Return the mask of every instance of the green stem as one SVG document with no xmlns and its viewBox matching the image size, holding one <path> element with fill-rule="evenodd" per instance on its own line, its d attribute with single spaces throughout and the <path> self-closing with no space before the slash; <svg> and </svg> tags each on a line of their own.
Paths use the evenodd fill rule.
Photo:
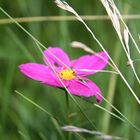
<svg viewBox="0 0 140 140">
<path fill-rule="evenodd" d="M 67 96 L 69 96 L 67 92 L 65 93 L 66 101 L 67 111 L 67 115 L 70 115 L 68 114 L 69 112 L 69 97 Z"/>
<path fill-rule="evenodd" d="M 112 105 L 113 103 L 114 98 L 115 94 L 115 91 L 117 79 L 118 75 L 112 74 L 110 77 L 109 83 L 108 88 L 109 86 L 108 91 L 107 97 L 108 103 L 109 101 Z M 102 130 L 103 132 L 108 133 L 110 125 L 111 114 L 105 112 L 103 117 Z M 117 46 L 114 48 L 116 48 L 114 52 L 115 52 L 114 55 L 114 60 L 118 66 L 119 62 L 119 58 L 121 57 L 119 57 L 121 49 L 121 47 L 118 47 L 118 43 L 114 46 Z M 112 110 L 112 108 L 107 102 L 105 107 L 110 113 Z"/>
<path fill-rule="evenodd" d="M 65 91 L 66 103 L 66 115 L 67 119 L 66 117 L 68 126 L 70 124 L 70 120 L 69 115 L 70 111 L 69 100 L 69 93 L 68 95 L 67 91 Z M 67 140 L 70 140 L 70 132 L 68 132 L 67 135 Z"/>
</svg>

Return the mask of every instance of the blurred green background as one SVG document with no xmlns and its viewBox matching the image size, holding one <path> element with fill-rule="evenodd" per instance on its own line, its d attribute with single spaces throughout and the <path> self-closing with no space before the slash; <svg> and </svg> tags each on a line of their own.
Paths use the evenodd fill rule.
<svg viewBox="0 0 140 140">
<path fill-rule="evenodd" d="M 34 81 L 23 76 L 18 69 L 18 65 L 29 62 L 34 62 L 43 63 L 42 55 L 33 40 L 16 25 L 12 24 L 2 23 L 2 19 L 8 18 L 0 11 L 0 140 L 66 140 L 64 139 L 78 140 L 83 139 L 77 134 L 73 133 L 69 134 L 63 131 L 60 127 L 67 123 L 67 109 L 64 92 L 59 89 L 42 85 L 38 82 Z M 80 22 L 76 20 L 69 21 L 65 19 L 66 20 L 50 21 L 26 22 L 20 24 L 25 28 L 43 44 L 47 47 L 50 46 L 58 46 L 65 50 L 69 55 L 71 60 L 87 53 L 83 51 L 84 50 L 71 48 L 69 44 L 73 41 L 79 41 L 84 43 L 95 51 L 101 51 L 98 45 Z M 104 97 L 108 98 L 112 98 L 112 104 L 120 110 L 126 117 L 140 128 L 140 107 L 120 77 L 116 75 L 108 73 L 98 73 L 89 77 L 99 86 L 103 93 Z M 122 72 L 139 98 L 140 98 L 140 87 L 130 67 L 126 66 L 127 60 L 124 52 L 110 20 L 98 20 L 86 20 L 87 23 L 96 35 Z M 75 98 L 85 114 L 86 114 L 90 121 L 94 122 L 97 128 L 97 131 L 104 132 L 105 134 L 117 136 L 132 140 L 140 140 L 140 134 L 132 127 L 127 122 L 123 122 L 114 117 L 110 117 L 109 114 L 80 98 L 75 97 Z M 50 0 L 0 0 L 0 6 L 13 17 L 26 17 L 49 16 L 66 16 L 73 15 L 60 9 Z M 79 1 L 71 0 L 67 2 L 81 15 L 107 15 L 104 8 L 99 0 L 85 0 Z M 71 98 L 69 98 L 70 106 L 69 116 L 70 124 L 79 127 L 91 130 L 95 130 L 94 129 L 78 108 Z M 131 0 L 115 0 L 115 2 L 122 14 L 140 14 L 140 6 L 138 0 L 133 1 Z M 128 25 L 133 36 L 140 46 L 140 41 L 138 35 L 140 31 L 140 19 L 127 19 L 125 20 Z M 58 119 L 63 124 L 59 124 L 48 115 L 17 94 L 15 90 L 20 92 L 27 97 L 45 109 Z M 139 57 L 138 52 L 133 47 L 132 41 L 130 45 L 133 59 L 138 59 Z M 81 136 L 88 140 L 101 139 L 89 134 L 80 133 Z M 140 75 L 140 67 L 139 62 L 134 63 L 138 75 Z M 100 105 L 108 109 L 110 109 L 103 100 Z M 105 69 L 112 70 L 109 66 Z M 113 109 L 112 112 L 116 113 Z"/>
</svg>

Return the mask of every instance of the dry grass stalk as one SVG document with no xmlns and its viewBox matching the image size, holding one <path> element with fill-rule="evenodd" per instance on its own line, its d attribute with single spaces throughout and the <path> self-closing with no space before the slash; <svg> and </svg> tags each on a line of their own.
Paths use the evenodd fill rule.
<svg viewBox="0 0 140 140">
<path fill-rule="evenodd" d="M 62 127 L 61 126 L 62 130 L 70 132 L 72 132 L 77 133 L 75 132 L 80 133 L 85 133 L 97 136 L 98 137 L 103 138 L 105 140 L 114 140 L 112 139 L 116 140 L 120 140 L 125 138 L 123 138 L 114 136 L 104 134 L 104 133 L 98 131 L 94 131 L 83 128 L 80 128 L 75 126 L 69 125 L 67 125 Z"/>
<path fill-rule="evenodd" d="M 130 55 L 131 53 L 129 47 L 129 37 L 130 33 L 128 28 L 126 24 L 124 22 L 119 11 L 116 6 L 113 0 L 101 0 L 101 1 L 107 12 L 107 13 L 109 16 L 112 22 L 113 26 L 117 33 L 121 43 L 126 54 L 129 64 L 131 67 L 134 74 L 136 78 L 140 85 L 140 80 L 137 74 L 133 64 L 133 60 L 131 59 L 131 55 Z M 122 35 L 121 29 L 122 28 L 123 33 Z M 121 20 L 121 21 L 119 20 L 120 18 Z M 136 45 L 135 47 L 137 48 Z M 122 25 L 124 26 L 121 26 Z"/>
<path fill-rule="evenodd" d="M 140 100 L 139 99 L 133 90 L 130 85 L 127 81 L 126 79 L 121 72 L 115 63 L 110 56 L 106 51 L 102 44 L 101 43 L 97 38 L 90 28 L 88 26 L 78 14 L 74 9 L 65 2 L 63 0 L 63 2 L 59 0 L 55 0 L 55 2 L 57 5 L 59 7 L 74 14 L 78 20 L 82 23 L 83 23 L 83 24 L 86 28 L 88 32 L 92 35 L 93 39 L 97 42 L 100 47 L 106 54 L 109 58 L 111 62 L 110 64 L 114 70 L 116 70 L 119 74 L 124 82 L 126 84 L 128 88 L 131 92 L 134 97 L 139 104 L 140 104 Z M 138 80 L 139 80 L 137 76 L 137 75 L 136 76 Z M 126 51 L 125 47 L 124 45 L 124 48 Z M 135 75 L 136 73 L 135 71 L 134 73 Z M 121 40 L 123 43 L 122 39 Z M 133 67 L 132 68 L 133 70 Z"/>
</svg>

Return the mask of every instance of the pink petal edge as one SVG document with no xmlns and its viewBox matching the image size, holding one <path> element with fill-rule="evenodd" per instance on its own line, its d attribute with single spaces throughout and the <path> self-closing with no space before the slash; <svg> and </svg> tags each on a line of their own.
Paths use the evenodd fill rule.
<svg viewBox="0 0 140 140">
<path fill-rule="evenodd" d="M 86 81 L 86 83 L 79 81 L 81 80 L 76 81 L 78 80 L 73 80 L 69 83 L 68 90 L 69 90 L 71 94 L 79 96 L 83 96 L 88 97 L 95 96 L 97 101 L 97 102 L 101 102 L 102 101 L 102 97 L 98 94 L 101 94 L 101 92 L 97 85 L 93 82 L 90 80 L 86 78 L 82 79 Z"/>
<path fill-rule="evenodd" d="M 19 67 L 20 71 L 26 76 L 34 80 L 40 81 L 41 82 L 45 84 L 47 84 L 51 86 L 62 87 L 62 86 L 58 79 L 51 69 L 49 67 L 42 64 L 31 63 L 27 63 L 25 64 L 21 64 Z"/>
<path fill-rule="evenodd" d="M 47 56 L 45 57 L 44 58 L 44 62 L 48 65 L 49 65 L 48 61 L 52 64 L 58 67 L 67 66 L 69 67 L 70 63 L 70 61 L 68 55 L 60 48 L 53 47 L 55 48 L 52 47 L 50 47 L 44 51 L 44 56 Z"/>
<path fill-rule="evenodd" d="M 86 55 L 72 61 L 71 60 L 71 65 L 74 70 L 75 70 L 78 75 L 83 76 L 84 76 L 96 73 L 96 71 L 103 69 L 108 63 L 108 59 L 109 59 L 107 55 L 103 52 L 100 52 L 95 55 Z"/>
</svg>

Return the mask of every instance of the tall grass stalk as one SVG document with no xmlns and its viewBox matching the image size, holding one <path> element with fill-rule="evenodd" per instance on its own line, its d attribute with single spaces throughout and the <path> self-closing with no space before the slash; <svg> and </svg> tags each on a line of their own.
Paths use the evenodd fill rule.
<svg viewBox="0 0 140 140">
<path fill-rule="evenodd" d="M 77 13 L 74 9 L 65 2 L 59 1 L 61 0 L 56 0 L 55 2 L 57 5 L 59 7 L 74 14 L 80 22 L 84 23 L 83 24 L 92 36 L 97 43 L 98 43 L 101 48 L 106 54 L 109 58 L 115 68 L 125 83 L 135 98 L 138 103 L 140 104 L 140 100 L 139 99 L 129 84 L 119 69 L 113 60 L 108 54 L 103 46 L 100 42 L 96 37 L 89 27 L 88 26 L 83 20 Z M 126 119 L 128 123 L 140 133 L 139 127 L 138 129 L 127 117 L 126 117 L 117 109 L 107 100 L 101 95 L 100 95 L 106 102 L 110 104 L 110 106 L 112 106 L 120 115 Z"/>
<path fill-rule="evenodd" d="M 30 103 L 37 108 L 42 111 L 46 114 L 51 118 L 53 123 L 56 127 L 58 132 L 59 132 L 60 135 L 63 140 L 65 139 L 63 135 L 59 126 L 62 125 L 60 126 L 64 126 L 64 123 L 49 112 L 45 109 L 36 103 L 32 100 L 25 96 L 21 93 L 19 91 L 15 90 L 15 94 L 16 93 L 24 99 Z M 75 131 L 76 135 L 79 135 L 77 136 L 83 139 L 85 138 L 83 137 L 79 134 L 76 132 Z M 20 131 L 18 132 L 24 137 L 28 137 Z"/>
<path fill-rule="evenodd" d="M 54 21 L 76 21 L 75 16 L 69 16 L 62 15 L 58 16 L 42 16 L 26 17 L 17 17 L 13 19 L 15 20 L 19 23 L 28 23 L 39 22 Z M 86 20 L 88 21 L 105 20 L 110 20 L 110 16 L 109 18 L 108 15 L 80 15 L 81 18 L 86 21 Z M 124 20 L 130 20 L 135 19 L 133 20 L 138 20 L 140 19 L 140 15 L 138 14 L 130 14 L 132 15 L 128 14 L 130 15 L 121 15 L 123 21 Z M 11 20 L 6 18 L 2 18 L 4 19 L 0 19 L 0 25 L 13 24 L 14 24 L 14 21 Z M 135 41 L 135 40 L 133 41 L 137 44 Z M 131 37 L 131 34 L 130 35 Z M 132 37 L 133 39 L 133 36 Z"/>
<path fill-rule="evenodd" d="M 24 139 L 29 140 L 31 139 L 25 134 L 21 131 L 18 131 L 18 132 Z"/>
<path fill-rule="evenodd" d="M 60 39 L 60 44 L 58 45 L 62 46 L 62 47 L 64 51 L 66 47 L 68 50 L 67 46 L 67 42 L 69 42 L 69 38 L 68 27 L 66 26 L 68 26 L 66 21 L 59 21 L 60 35 L 61 41 Z M 69 93 L 65 92 L 66 106 L 66 116 L 67 124 L 70 124 L 70 117 L 69 119 L 70 110 L 69 97 Z M 66 11 L 59 10 L 59 15 L 62 16 L 66 16 L 67 12 L 66 14 Z M 68 132 L 66 138 L 68 140 L 72 139 L 71 138 L 71 134 L 72 133 Z"/>
<path fill-rule="evenodd" d="M 102 97 L 103 99 L 107 104 L 106 105 L 109 110 L 106 109 L 99 105 L 95 104 L 94 105 L 94 106 L 99 108 L 103 110 L 107 113 L 109 114 L 109 115 L 105 116 L 106 121 L 107 119 L 107 124 L 104 122 L 103 125 L 103 129 L 104 131 L 108 131 L 108 127 L 110 119 L 110 116 L 111 115 L 115 117 L 123 122 L 126 122 L 139 133 L 140 133 L 140 129 L 134 124 L 120 111 L 111 103 L 107 100 L 109 99 L 107 99 L 98 93 L 98 95 Z M 117 115 L 111 112 L 112 110 L 113 108 L 120 116 Z M 86 101 L 88 102 L 93 104 L 93 103 L 87 100 Z M 106 124 L 107 126 L 104 125 Z M 104 119 L 103 122 L 104 121 L 105 121 Z"/>
<path fill-rule="evenodd" d="M 107 96 L 107 100 L 112 104 L 113 104 L 115 94 L 115 90 L 117 82 L 117 77 L 119 76 L 115 75 L 110 75 L 110 78 L 108 86 Z M 102 122 L 102 128 L 103 132 L 108 133 L 109 128 L 110 124 L 110 118 L 111 120 L 110 115 L 111 114 L 105 113 L 104 114 Z M 117 42 L 115 46 L 114 57 L 113 59 L 118 66 L 119 64 L 121 52 L 121 47 L 117 46 L 119 45 Z M 110 105 L 106 103 L 106 104 L 105 108 L 110 111 L 112 110 L 111 106 Z"/>
<path fill-rule="evenodd" d="M 58 79 L 61 83 L 67 92 L 70 96 L 71 98 L 80 110 L 81 112 L 84 116 L 89 122 L 95 130 L 96 129 L 97 129 L 95 125 L 88 117 L 83 111 L 82 109 L 76 100 L 70 93 L 67 88 L 64 84 L 63 82 L 58 75 L 51 64 L 48 60 L 46 56 L 44 55 L 42 50 L 41 47 L 45 49 L 47 48 L 40 42 L 31 34 L 22 26 L 9 15 L 6 11 L 1 8 L 0 9 L 0 10 L 12 20 L 13 20 L 18 27 L 19 27 L 28 35 L 34 40 L 39 50 L 46 60 L 50 66 L 54 73 L 57 77 Z M 68 68 L 69 68 L 69 67 L 56 57 L 53 53 L 49 52 L 50 54 L 56 58 L 61 62 L 62 62 L 62 64 Z"/>
<path fill-rule="evenodd" d="M 109 0 L 105 1 L 106 0 L 101 0 L 101 1 L 107 12 L 112 22 L 113 26 L 117 33 L 123 48 L 125 53 L 126 53 L 126 55 L 128 59 L 130 65 L 138 82 L 140 83 L 140 80 L 135 70 L 132 59 L 131 60 L 131 56 L 130 52 L 131 54 L 129 47 L 130 49 L 129 44 L 129 35 L 131 34 L 126 24 L 124 24 L 124 22 L 119 12 L 119 11 L 116 6 L 113 0 Z M 122 29 L 124 33 L 124 35 L 122 35 L 121 30 L 121 24 L 118 17 L 119 16 L 121 20 L 122 20 L 125 27 Z M 139 53 L 139 49 L 136 43 L 134 43 L 135 46 Z M 123 40 L 124 38 L 124 42 Z"/>
<path fill-rule="evenodd" d="M 122 118 L 115 114 L 110 111 L 111 109 L 110 110 L 109 109 L 108 110 L 103 107 L 97 104 L 94 104 L 94 106 L 102 110 L 107 114 L 110 114 L 108 115 L 110 117 L 111 115 L 118 119 L 121 120 L 122 122 L 127 122 L 123 119 Z M 103 132 L 105 132 L 106 129 L 106 125 L 105 128 L 103 127 Z M 105 121 L 105 119 L 104 119 L 105 117 L 103 117 L 103 125 Z M 107 121 L 108 123 L 107 123 L 107 126 L 109 126 L 108 122 L 109 123 L 109 121 Z M 109 107 L 111 108 L 108 104 Z M 110 118 L 109 118 L 110 119 Z M 103 126 L 104 126 L 104 125 Z M 105 130 L 104 129 L 105 129 Z M 106 133 L 107 133 L 107 132 Z"/>
<path fill-rule="evenodd" d="M 130 85 L 127 81 L 126 79 L 121 72 L 113 60 L 110 56 L 106 51 L 102 44 L 101 43 L 97 38 L 90 28 L 88 26 L 78 14 L 72 7 L 68 5 L 68 3 L 60 1 L 61 0 L 56 0 L 55 2 L 57 5 L 59 7 L 74 14 L 79 21 L 86 27 L 87 31 L 91 34 L 93 38 L 98 44 L 101 48 L 106 54 L 109 58 L 111 62 L 113 65 L 113 66 L 119 74 L 122 79 L 127 86 L 128 88 L 131 92 L 134 97 L 139 104 L 140 104 L 140 100 L 139 99 L 133 90 Z"/>
<path fill-rule="evenodd" d="M 19 91 L 15 90 L 15 94 L 16 93 L 21 96 L 21 97 L 29 102 L 37 108 L 39 109 L 48 115 L 52 118 L 56 119 L 57 121 L 59 120 L 55 118 L 52 114 L 42 107 L 37 104 L 33 101 L 25 96 L 21 93 Z"/>
<path fill-rule="evenodd" d="M 21 50 L 26 56 L 29 60 L 35 62 L 35 60 L 31 53 L 30 53 L 26 47 L 21 41 L 17 35 L 9 28 L 8 27 L 7 31 L 12 40 L 16 43 L 14 44 L 17 44 Z"/>
<path fill-rule="evenodd" d="M 128 33 L 134 44 L 134 46 L 137 50 L 140 55 L 140 50 L 137 44 L 130 31 L 128 27 L 124 21 L 124 20 L 118 9 L 115 4 L 113 0 L 111 0 L 111 1 L 114 6 L 115 10 L 117 13 L 119 18 L 122 22 L 124 25 L 126 29 L 127 27 Z"/>
<path fill-rule="evenodd" d="M 25 32 L 34 40 L 40 51 L 42 54 L 42 49 L 40 48 L 42 48 L 46 49 L 47 48 L 43 45 L 33 36 L 15 20 L 5 11 L 1 8 L 0 9 L 0 10 L 8 16 L 13 23 L 15 23 Z M 63 85 L 70 96 L 75 103 L 77 105 L 81 112 L 92 125 L 95 129 L 94 123 L 93 125 L 92 122 L 87 116 L 79 105 L 77 101 L 75 99 L 69 92 L 61 80 L 62 79 L 59 79 L 59 77 L 56 73 L 52 66 L 51 67 L 52 69 L 62 84 Z M 130 90 L 134 96 L 135 98 L 138 102 L 139 104 L 140 102 L 138 98 L 135 94 L 133 90 L 127 82 L 123 75 L 122 74 L 119 70 L 118 68 L 111 58 L 110 58 L 113 65 L 112 65 L 115 70 L 117 70 L 117 71 L 120 75 Z M 89 28 L 81 18 L 78 19 L 85 25 L 88 30 L 92 35 L 93 37 L 101 47 L 105 52 L 107 51 L 103 48 L 102 47 L 103 47 L 97 39 Z M 124 117 L 125 121 L 126 119 L 128 123 L 129 121 L 129 125 L 130 124 L 136 129 L 139 131 L 139 130 L 135 125 L 134 126 L 130 120 L 129 120 L 121 113 L 120 115 Z M 109 101 L 110 105 L 112 105 L 112 101 L 110 99 L 110 102 L 108 98 L 107 101 L 108 103 Z M 94 105 L 100 108 L 101 110 L 100 106 L 96 105 Z M 56 57 L 56 56 L 52 54 L 52 56 Z M 112 115 L 114 114 L 109 113 Z M 29 102 L 31 103 L 30 100 Z M 38 108 L 36 105 L 35 106 Z M 104 109 L 103 107 L 102 110 Z M 46 57 L 45 59 L 47 59 Z M 115 83 L 114 84 L 115 86 Z M 116 117 L 117 119 L 117 116 Z"/>
<path fill-rule="evenodd" d="M 77 101 L 76 100 L 71 94 L 63 82 L 60 78 L 59 76 L 54 69 L 52 65 L 48 60 L 48 59 L 44 54 L 41 48 L 40 47 L 40 43 L 39 45 L 37 41 L 36 44 L 38 48 L 48 63 L 56 76 L 60 82 L 63 86 L 65 90 L 69 95 L 74 102 L 77 106 L 83 115 L 88 121 L 92 126 L 94 129 L 97 129 L 95 125 L 88 117 L 84 112 Z"/>
<path fill-rule="evenodd" d="M 15 22 L 15 24 L 16 24 L 26 33 L 33 39 L 38 47 L 38 48 L 43 55 L 44 55 L 42 49 L 41 50 L 40 46 L 45 49 L 47 48 L 42 44 L 32 35 L 24 28 L 16 21 L 5 11 L 1 8 L 0 7 L 0 11 L 1 9 L 9 18 Z M 49 62 L 48 62 L 50 65 L 55 74 L 62 84 L 72 99 L 76 104 L 80 110 L 81 112 L 90 123 L 96 130 L 96 126 L 93 124 L 94 123 L 90 121 L 92 120 L 89 120 L 87 116 L 83 111 L 73 96 L 69 93 L 68 89 L 67 89 L 62 81 L 59 77 L 58 75 L 53 68 Z M 46 60 L 47 60 L 46 56 L 44 56 Z M 55 56 L 52 54 L 55 58 L 57 56 Z"/>
<path fill-rule="evenodd" d="M 111 106 L 117 113 L 118 111 L 118 115 L 119 113 L 123 118 L 124 119 L 131 125 L 129 126 L 131 126 L 139 133 L 140 133 L 140 129 L 134 124 L 124 115 L 113 105 L 105 98 L 101 95 L 99 93 L 99 96 L 101 96 L 105 102 L 109 104 L 109 106 Z"/>
<path fill-rule="evenodd" d="M 57 118 L 45 109 L 36 103 L 32 100 L 25 96 L 21 93 L 19 91 L 15 91 L 15 93 L 17 93 L 19 95 L 24 99 L 30 103 L 37 108 L 42 111 L 46 114 L 51 118 L 53 123 L 56 127 L 54 128 L 57 128 L 57 130 L 62 138 L 63 140 L 64 138 L 64 136 L 63 136 L 61 131 L 60 130 L 59 128 L 58 130 L 59 125 L 64 125 L 64 123 Z"/>
</svg>

